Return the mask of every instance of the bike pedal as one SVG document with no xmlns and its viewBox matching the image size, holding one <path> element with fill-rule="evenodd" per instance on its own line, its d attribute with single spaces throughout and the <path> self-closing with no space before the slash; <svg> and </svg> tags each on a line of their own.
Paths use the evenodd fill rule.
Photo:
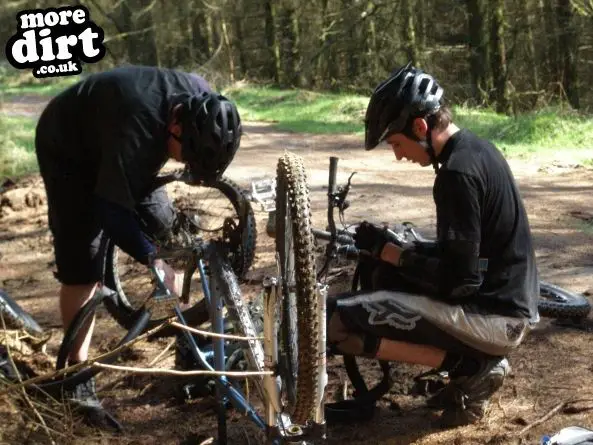
<svg viewBox="0 0 593 445">
<path fill-rule="evenodd" d="M 270 212 L 275 210 L 276 186 L 276 179 L 269 178 L 251 182 L 251 199 L 256 202 L 262 207 L 263 211 Z"/>
</svg>

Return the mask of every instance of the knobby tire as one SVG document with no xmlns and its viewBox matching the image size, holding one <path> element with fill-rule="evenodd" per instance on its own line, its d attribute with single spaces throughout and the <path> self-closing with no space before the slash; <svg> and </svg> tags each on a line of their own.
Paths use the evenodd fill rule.
<svg viewBox="0 0 593 445">
<path fill-rule="evenodd" d="M 540 297 L 538 301 L 538 309 L 540 316 L 552 318 L 582 318 L 587 317 L 591 310 L 591 304 L 584 296 L 576 294 L 558 286 L 540 280 Z"/>
<path fill-rule="evenodd" d="M 288 394 L 294 393 L 294 403 L 289 403 L 289 413 L 293 422 L 303 424 L 312 418 L 321 401 L 318 386 L 319 372 L 317 363 L 322 351 L 319 351 L 319 343 L 318 294 L 316 288 L 316 265 L 314 251 L 314 238 L 312 232 L 310 200 L 305 167 L 301 158 L 291 153 L 285 153 L 279 160 L 277 165 L 276 216 L 276 247 L 280 261 L 283 295 L 279 302 L 284 305 L 275 312 L 282 314 L 280 333 L 281 353 L 287 357 L 289 372 L 294 372 L 291 363 L 297 362 L 296 382 L 292 382 L 290 376 L 283 376 L 284 383 L 292 384 L 295 388 L 289 388 Z M 294 286 L 295 301 L 290 301 L 290 289 Z M 294 266 L 294 271 L 286 270 L 291 262 Z M 293 327 L 296 315 L 296 334 Z M 286 238 L 292 235 L 292 240 Z M 288 276 L 291 271 L 294 276 Z"/>
</svg>

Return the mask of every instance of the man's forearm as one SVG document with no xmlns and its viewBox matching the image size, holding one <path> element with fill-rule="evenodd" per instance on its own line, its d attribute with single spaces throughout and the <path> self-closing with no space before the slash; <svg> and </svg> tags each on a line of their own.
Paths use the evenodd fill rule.
<svg viewBox="0 0 593 445">
<path fill-rule="evenodd" d="M 95 203 L 101 223 L 102 227 L 108 235 L 121 249 L 140 263 L 147 265 L 150 257 L 156 250 L 155 246 L 145 237 L 132 211 L 124 207 L 97 197 Z"/>
<path fill-rule="evenodd" d="M 392 243 L 387 243 L 381 252 L 380 259 L 397 267 L 418 267 L 426 271 L 427 274 L 436 274 L 439 267 L 439 258 L 416 252 L 412 249 L 405 249 Z"/>
</svg>

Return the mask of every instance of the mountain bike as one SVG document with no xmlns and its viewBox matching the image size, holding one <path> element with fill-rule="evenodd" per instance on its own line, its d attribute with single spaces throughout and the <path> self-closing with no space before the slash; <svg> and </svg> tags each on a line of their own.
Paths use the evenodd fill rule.
<svg viewBox="0 0 593 445">
<path fill-rule="evenodd" d="M 244 413 L 266 435 L 266 443 L 275 444 L 319 441 L 325 439 L 325 425 L 322 399 L 327 377 L 325 369 L 325 288 L 316 285 L 315 280 L 302 281 L 290 268 L 295 259 L 302 271 L 308 268 L 301 261 L 301 254 L 294 255 L 292 244 L 286 244 L 278 254 L 277 275 L 265 277 L 262 288 L 264 310 L 263 339 L 255 327 L 247 305 L 243 298 L 233 261 L 237 257 L 223 236 L 205 240 L 200 231 L 189 233 L 184 242 L 161 245 L 148 268 L 155 287 L 130 315 L 130 328 L 117 345 L 115 353 L 98 361 L 99 365 L 110 365 L 120 356 L 118 348 L 135 339 L 157 320 L 167 320 L 173 315 L 182 328 L 189 324 L 182 310 L 182 296 L 172 295 L 154 265 L 154 260 L 161 259 L 171 262 L 180 262 L 186 270 L 185 282 L 191 282 L 192 275 L 197 271 L 212 332 L 219 335 L 210 342 L 213 352 L 213 364 L 206 357 L 206 347 L 198 343 L 188 331 L 183 329 L 186 339 L 191 346 L 190 350 L 201 369 L 212 372 L 215 381 L 218 411 L 218 443 L 227 443 L 226 409 L 229 402 L 240 412 Z M 66 332 L 57 356 L 57 368 L 70 373 L 34 385 L 50 394 L 57 394 L 100 373 L 104 368 L 95 365 L 66 368 L 68 356 L 80 331 L 102 304 L 118 304 L 119 294 L 104 284 L 78 313 Z M 302 199 L 308 192 L 301 163 L 280 159 L 278 166 L 278 190 L 277 207 L 285 209 L 286 220 L 277 222 L 285 231 L 297 234 L 293 239 L 311 244 L 310 224 L 307 225 L 308 203 Z M 226 319 L 231 322 L 233 334 L 241 336 L 241 348 L 249 369 L 240 375 L 252 377 L 258 402 L 251 402 L 245 396 L 240 385 L 227 368 L 230 360 L 224 338 Z M 103 238 L 100 249 L 108 265 L 110 240 Z M 292 342 L 294 333 L 298 334 L 298 342 Z M 300 291 L 306 288 L 307 292 L 302 299 Z"/>
</svg>

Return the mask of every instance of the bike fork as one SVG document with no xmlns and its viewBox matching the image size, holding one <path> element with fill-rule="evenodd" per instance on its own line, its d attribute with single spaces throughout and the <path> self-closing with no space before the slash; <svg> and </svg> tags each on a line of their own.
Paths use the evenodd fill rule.
<svg viewBox="0 0 593 445">
<path fill-rule="evenodd" d="M 263 285 L 264 292 L 264 368 L 268 370 L 275 370 L 278 364 L 278 345 L 277 336 L 278 326 L 277 322 L 279 314 L 276 314 L 277 300 L 280 296 L 280 292 L 278 280 L 272 277 L 265 277 Z M 280 395 L 280 376 L 276 375 L 266 375 L 264 378 L 264 390 L 266 394 L 266 398 L 265 421 L 269 432 L 273 431 L 277 426 L 277 422 L 278 416 L 281 412 Z"/>
<path fill-rule="evenodd" d="M 326 316 L 326 303 L 328 292 L 328 285 L 323 285 L 318 283 L 317 287 L 319 307 L 319 321 L 318 319 L 320 333 L 319 338 L 318 377 L 318 393 L 320 397 L 319 402 L 319 406 L 316 413 L 315 419 L 315 423 L 319 428 L 319 432 L 324 441 L 326 437 L 325 424 L 324 395 L 328 380 L 326 356 L 327 325 Z"/>
<path fill-rule="evenodd" d="M 266 277 L 263 284 L 264 290 L 264 357 L 265 369 L 275 370 L 278 365 L 278 325 L 277 321 L 280 315 L 276 313 L 278 306 L 277 299 L 282 297 L 278 279 L 271 277 Z M 319 307 L 318 319 L 320 331 L 318 351 L 319 351 L 317 366 L 319 378 L 318 382 L 319 406 L 315 414 L 313 430 L 311 436 L 322 440 L 326 440 L 326 427 L 324 411 L 324 394 L 328 379 L 326 365 L 326 302 L 328 290 L 328 285 L 317 284 Z M 282 409 L 280 399 L 280 391 L 281 381 L 279 375 L 265 375 L 264 380 L 264 389 L 266 393 L 266 411 L 265 418 L 269 443 L 278 443 L 278 434 L 283 435 L 279 424 L 282 420 Z M 300 441 L 292 442 L 288 436 L 284 438 L 291 443 L 303 443 Z"/>
</svg>

